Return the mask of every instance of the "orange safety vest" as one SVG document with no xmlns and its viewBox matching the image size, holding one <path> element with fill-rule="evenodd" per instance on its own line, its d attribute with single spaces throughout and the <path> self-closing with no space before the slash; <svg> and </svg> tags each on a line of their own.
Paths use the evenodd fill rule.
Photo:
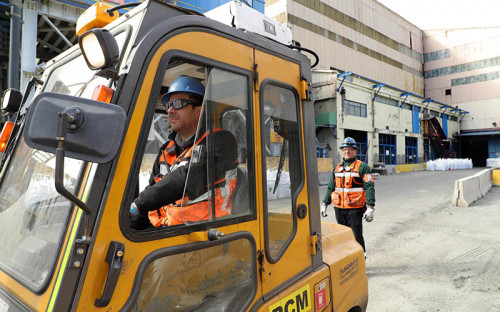
<svg viewBox="0 0 500 312">
<path fill-rule="evenodd" d="M 159 227 L 163 225 L 170 226 L 183 224 L 187 222 L 193 222 L 205 220 L 212 218 L 212 191 L 207 187 L 207 192 L 192 200 L 187 196 L 178 200 L 173 204 L 167 205 L 157 210 L 148 212 L 149 220 L 154 227 Z M 236 185 L 237 168 L 226 171 L 224 178 L 215 182 L 215 214 L 217 218 L 231 214 L 232 208 L 231 195 Z M 206 136 L 206 132 L 195 144 L 181 153 L 178 157 L 171 151 L 175 150 L 173 139 L 162 152 L 159 160 L 160 168 L 160 174 L 155 177 L 155 182 L 158 182 L 170 172 L 176 169 L 176 167 L 182 163 L 190 161 L 192 149 L 202 142 Z M 162 168 L 168 168 L 168 172 L 163 172 Z M 215 133 L 221 129 L 214 129 Z"/>
<path fill-rule="evenodd" d="M 362 162 L 356 159 L 350 166 L 346 167 L 342 166 L 342 163 L 338 163 L 334 171 L 335 177 L 335 189 L 330 196 L 335 207 L 346 209 L 362 208 L 365 207 L 366 200 L 363 185 L 363 180 L 359 173 L 359 169 Z"/>
</svg>

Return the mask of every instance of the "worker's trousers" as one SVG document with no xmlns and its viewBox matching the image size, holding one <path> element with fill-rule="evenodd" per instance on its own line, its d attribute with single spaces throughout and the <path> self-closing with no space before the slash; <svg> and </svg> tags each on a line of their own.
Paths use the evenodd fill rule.
<svg viewBox="0 0 500 312">
<path fill-rule="evenodd" d="M 353 232 L 354 236 L 356 240 L 362 247 L 365 252 L 365 244 L 363 236 L 363 230 L 362 223 L 364 211 L 364 208 L 346 209 L 335 207 L 335 212 L 337 223 L 351 228 Z"/>
</svg>

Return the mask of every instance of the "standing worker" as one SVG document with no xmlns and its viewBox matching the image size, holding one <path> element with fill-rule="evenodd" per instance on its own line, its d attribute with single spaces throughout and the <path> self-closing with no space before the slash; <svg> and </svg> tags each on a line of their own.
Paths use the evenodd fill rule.
<svg viewBox="0 0 500 312">
<path fill-rule="evenodd" d="M 357 150 L 356 142 L 351 136 L 344 139 L 340 148 L 343 158 L 342 162 L 338 163 L 328 184 L 328 187 L 321 208 L 321 213 L 323 217 L 327 216 L 326 212 L 327 206 L 333 202 L 337 223 L 351 228 L 354 234 L 356 241 L 362 246 L 366 256 L 365 244 L 363 234 L 362 220 L 364 219 L 368 222 L 373 221 L 374 217 L 375 195 L 374 182 L 370 167 L 365 163 L 356 158 Z"/>
</svg>

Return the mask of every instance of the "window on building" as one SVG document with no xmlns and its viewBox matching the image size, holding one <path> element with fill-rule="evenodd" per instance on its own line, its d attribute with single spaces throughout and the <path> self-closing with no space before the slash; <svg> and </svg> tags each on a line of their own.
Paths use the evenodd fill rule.
<svg viewBox="0 0 500 312">
<path fill-rule="evenodd" d="M 406 137 L 405 140 L 405 151 L 406 153 L 405 158 L 405 163 L 407 164 L 418 163 L 418 147 L 417 142 L 418 144 L 418 139 L 414 137 Z"/>
<path fill-rule="evenodd" d="M 346 114 L 349 115 L 361 117 L 367 117 L 367 106 L 368 105 L 352 101 L 346 100 L 345 101 L 345 106 Z"/>
<path fill-rule="evenodd" d="M 397 100 L 382 96 L 381 97 L 380 95 L 375 98 L 375 102 L 376 102 L 392 106 L 397 107 L 399 107 L 399 101 Z"/>
<path fill-rule="evenodd" d="M 445 95 L 451 95 L 452 93 L 451 89 L 445 89 Z"/>
<path fill-rule="evenodd" d="M 406 103 L 402 104 L 401 108 L 409 110 L 412 110 L 412 105 L 408 104 L 409 103 Z"/>
<path fill-rule="evenodd" d="M 388 165 L 395 165 L 396 163 L 396 136 L 394 135 L 384 134 L 380 134 L 379 137 L 379 161 L 383 162 Z"/>
<path fill-rule="evenodd" d="M 430 110 L 430 115 L 435 117 L 439 117 L 440 115 L 440 113 L 438 111 Z"/>
</svg>

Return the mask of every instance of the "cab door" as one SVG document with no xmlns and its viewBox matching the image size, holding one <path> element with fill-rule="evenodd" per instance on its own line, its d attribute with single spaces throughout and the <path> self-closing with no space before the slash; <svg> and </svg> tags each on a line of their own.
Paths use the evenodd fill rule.
<svg viewBox="0 0 500 312">
<path fill-rule="evenodd" d="M 127 77 L 121 89 L 123 93 L 118 104 L 129 107 L 129 125 L 106 200 L 81 293 L 77 307 L 77 311 L 109 311 L 122 309 L 126 311 L 222 311 L 223 306 L 246 310 L 261 296 L 261 286 L 258 282 L 257 250 L 261 249 L 260 221 L 256 203 L 254 117 L 256 111 L 252 89 L 253 49 L 214 32 L 181 29 L 172 35 L 164 35 L 153 40 L 144 39 L 142 43 L 155 42 L 154 46 L 139 46 Z M 200 80 L 205 88 L 202 112 L 194 142 L 207 138 L 205 148 L 198 151 L 201 158 L 207 157 L 204 175 L 191 166 L 186 179 L 186 192 L 192 189 L 191 185 L 201 181 L 206 196 L 223 191 L 214 187 L 218 182 L 216 169 L 223 161 L 224 155 L 237 155 L 235 172 L 237 179 L 230 199 L 232 208 L 230 213 L 219 215 L 216 200 L 210 201 L 206 218 L 195 221 L 186 219 L 175 225 L 155 227 L 148 225 L 142 228 L 133 226 L 129 216 L 130 204 L 150 184 L 155 161 L 161 146 L 173 139 L 168 124 L 168 117 L 160 99 L 179 75 L 187 75 Z M 237 152 L 221 149 L 215 139 L 220 132 L 229 133 L 237 143 Z M 116 247 L 121 251 L 117 260 Z M 116 263 L 121 267 L 113 271 Z M 152 31 L 152 36 L 161 32 Z"/>
<path fill-rule="evenodd" d="M 255 61 L 258 72 L 258 98 L 260 111 L 261 161 L 262 182 L 260 187 L 263 193 L 262 201 L 263 213 L 262 224 L 264 231 L 262 238 L 263 254 L 261 261 L 261 273 L 262 287 L 265 300 L 277 293 L 277 289 L 285 287 L 306 274 L 312 268 L 310 224 L 308 210 L 308 194 L 305 163 L 301 104 L 298 91 L 300 84 L 300 64 L 261 51 L 255 50 Z"/>
</svg>

